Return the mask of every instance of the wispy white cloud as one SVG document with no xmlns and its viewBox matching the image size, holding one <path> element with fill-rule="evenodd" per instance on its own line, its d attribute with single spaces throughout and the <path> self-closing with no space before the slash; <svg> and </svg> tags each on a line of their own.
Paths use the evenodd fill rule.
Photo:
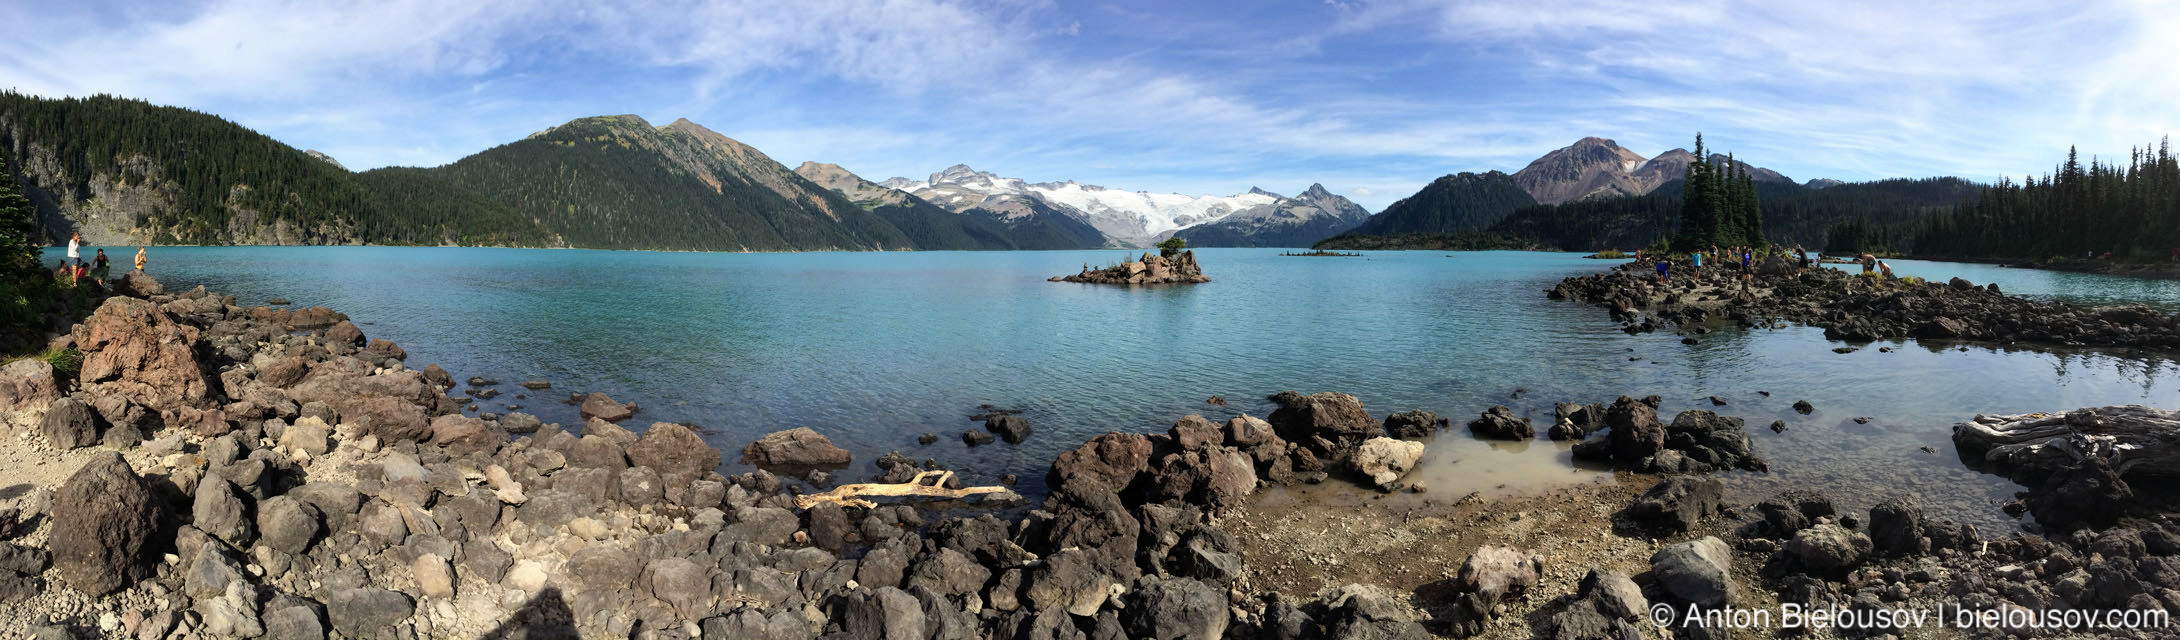
<svg viewBox="0 0 2180 640">
<path fill-rule="evenodd" d="M 42 36 L 0 40 L 0 84 L 47 95 L 113 93 L 219 113 L 297 145 L 327 150 L 354 167 L 441 163 L 577 116 L 633 112 L 661 122 L 684 116 L 755 144 L 789 165 L 808 158 L 838 162 L 871 177 L 921 174 L 961 161 L 1035 179 L 1081 179 L 1132 188 L 1218 193 L 1258 186 L 1289 191 L 1319 180 L 1376 209 L 1448 171 L 1520 168 L 1530 158 L 1586 135 L 1605 135 L 1646 154 L 1684 145 L 1695 130 L 1757 162 L 1799 177 L 1861 178 L 1958 173 L 1984 179 L 2045 168 L 2068 143 L 2114 155 L 2180 126 L 2180 63 L 2166 51 L 2180 36 L 2180 14 L 2170 1 L 1756 4 L 1703 0 L 1581 0 L 1540 8 L 1522 1 L 1341 0 L 1272 9 L 1253 4 L 1078 8 L 1042 0 L 645 0 L 607 4 L 560 0 L 392 1 L 359 5 L 272 0 L 216 0 L 154 7 L 29 3 L 0 8 L 0 15 Z"/>
</svg>

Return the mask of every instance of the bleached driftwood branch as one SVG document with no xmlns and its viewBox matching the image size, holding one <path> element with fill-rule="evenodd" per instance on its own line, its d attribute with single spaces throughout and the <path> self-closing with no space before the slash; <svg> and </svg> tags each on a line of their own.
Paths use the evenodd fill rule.
<svg viewBox="0 0 2180 640">
<path fill-rule="evenodd" d="M 834 502 L 844 506 L 875 507 L 875 503 L 855 497 L 862 496 L 912 497 L 957 499 L 975 495 L 1013 492 L 1004 486 L 965 487 L 958 489 L 945 488 L 945 484 L 954 476 L 953 471 L 927 471 L 918 473 L 911 481 L 897 484 L 878 483 L 846 484 L 822 493 L 800 496 L 795 499 L 798 508 L 807 509 L 824 502 Z M 925 484 L 925 479 L 934 477 L 933 483 Z"/>
<path fill-rule="evenodd" d="M 2136 405 L 2080 409 L 2064 413 L 2037 413 L 2016 415 L 1978 416 L 1973 420 L 1955 424 L 1953 440 L 1965 459 L 1980 462 L 2017 480 L 2039 479 L 2090 456 L 2104 457 L 2120 475 L 2180 479 L 2180 413 Z"/>
</svg>

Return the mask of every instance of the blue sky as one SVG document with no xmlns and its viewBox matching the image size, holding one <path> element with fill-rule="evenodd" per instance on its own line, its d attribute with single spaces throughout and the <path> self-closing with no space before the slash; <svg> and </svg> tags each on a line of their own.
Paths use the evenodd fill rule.
<svg viewBox="0 0 2180 640">
<path fill-rule="evenodd" d="M 2070 146 L 2111 159 L 2180 128 L 2180 2 L 1620 2 L 1416 2 L 1412 1 L 1112 2 L 885 0 L 755 0 L 744 2 L 393 0 L 365 3 L 216 0 L 166 3 L 18 2 L 0 4 L 0 20 L 19 36 L 0 40 L 0 86 L 43 95 L 116 94 L 215 113 L 295 146 L 325 151 L 352 168 L 440 165 L 579 116 L 634 113 L 662 126 L 682 116 L 750 144 L 790 167 L 807 159 L 838 163 L 869 179 L 925 175 L 956 163 L 1035 181 L 1070 179 L 1128 189 L 1226 195 L 1256 186 L 1290 194 L 1318 181 L 1375 211 L 1447 172 L 1518 169 L 1536 156 L 1594 134 L 1648 155 L 1687 145 L 1699 129 L 1713 146 L 1801 180 L 1959 175 L 1980 180 L 2048 171 Z"/>
</svg>

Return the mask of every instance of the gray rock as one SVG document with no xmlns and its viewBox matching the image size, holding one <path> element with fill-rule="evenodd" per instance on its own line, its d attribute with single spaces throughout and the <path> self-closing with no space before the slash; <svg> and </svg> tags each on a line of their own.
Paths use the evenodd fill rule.
<svg viewBox="0 0 2180 640">
<path fill-rule="evenodd" d="M 335 631 L 351 638 L 364 638 L 377 637 L 392 631 L 394 626 L 408 619 L 414 612 L 414 601 L 408 596 L 398 592 L 376 588 L 353 588 L 331 592 L 326 603 L 328 616 Z"/>
<path fill-rule="evenodd" d="M 664 486 L 658 472 L 649 467 L 635 466 L 622 471 L 619 475 L 618 495 L 624 503 L 638 507 L 659 504 L 664 498 Z"/>
<path fill-rule="evenodd" d="M 1676 601 L 1708 608 L 1729 606 L 1739 601 L 1738 587 L 1731 580 L 1731 551 L 1724 542 L 1712 535 L 1699 540 L 1674 544 L 1662 548 L 1651 557 L 1652 574 L 1661 589 Z"/>
<path fill-rule="evenodd" d="M 290 606 L 271 611 L 262 617 L 265 637 L 283 640 L 325 640 L 325 626 L 316 612 L 305 606 Z"/>
<path fill-rule="evenodd" d="M 488 584 L 498 584 L 505 577 L 512 560 L 512 556 L 489 541 L 481 540 L 473 540 L 463 544 L 462 550 L 463 566 L 470 575 Z"/>
<path fill-rule="evenodd" d="M 686 619 L 693 619 L 711 610 L 711 581 L 710 573 L 704 567 L 685 558 L 675 557 L 652 562 L 648 568 L 651 575 L 648 586 L 652 596 L 673 607 L 677 614 Z"/>
<path fill-rule="evenodd" d="M 1515 416 L 1509 408 L 1502 405 L 1495 405 L 1487 410 L 1476 420 L 1470 422 L 1467 426 L 1476 437 L 1488 439 L 1519 441 L 1533 439 L 1535 435 L 1535 429 L 1527 418 Z"/>
<path fill-rule="evenodd" d="M 1455 584 L 1464 591 L 1476 594 L 1488 606 L 1501 602 L 1503 598 L 1523 594 L 1541 580 L 1544 560 L 1541 555 L 1529 553 L 1505 546 L 1486 545 L 1473 552 L 1460 567 Z"/>
<path fill-rule="evenodd" d="M 1812 575 L 1838 575 L 1860 565 L 1872 551 L 1872 542 L 1868 536 L 1831 524 L 1821 524 L 1801 531 L 1783 545 L 1784 550 Z"/>
<path fill-rule="evenodd" d="M 203 624 L 202 629 L 206 634 L 216 637 L 254 638 L 264 634 L 264 628 L 258 614 L 254 588 L 245 581 L 238 580 L 227 583 L 224 593 L 217 597 L 196 599 L 195 608 Z"/>
<path fill-rule="evenodd" d="M 721 533 L 729 538 L 759 544 L 778 546 L 785 544 L 801 526 L 799 517 L 789 510 L 775 507 L 754 507 L 734 511 L 735 520 Z"/>
<path fill-rule="evenodd" d="M 265 545 L 290 554 L 300 554 L 305 553 L 319 533 L 320 519 L 316 508 L 309 503 L 287 495 L 272 497 L 258 504 L 258 527 Z"/>
<path fill-rule="evenodd" d="M 63 397 L 51 403 L 40 424 L 40 431 L 53 446 L 66 450 L 99 444 L 103 418 L 82 401 L 72 397 Z"/>
<path fill-rule="evenodd" d="M 871 591 L 853 593 L 841 600 L 838 616 L 842 628 L 847 637 L 877 640 L 926 640 L 925 621 L 921 604 L 915 597 L 896 587 L 884 586 Z"/>
<path fill-rule="evenodd" d="M 183 578 L 183 592 L 194 598 L 209 598 L 218 597 L 225 593 L 230 583 L 246 581 L 241 569 L 235 561 L 228 557 L 225 551 L 216 545 L 208 545 L 196 553 Z"/>
<path fill-rule="evenodd" d="M 1120 618 L 1129 638 L 1143 638 L 1159 640 L 1176 640 L 1186 638 L 1222 638 L 1229 623 L 1228 603 L 1223 590 L 1196 580 L 1181 578 L 1158 580 L 1146 579 L 1150 584 L 1127 593 Z"/>
<path fill-rule="evenodd" d="M 909 569 L 907 583 L 910 589 L 922 587 L 945 596 L 962 596 L 977 594 L 991 577 L 991 571 L 980 565 L 971 557 L 948 547 L 925 557 Z"/>
<path fill-rule="evenodd" d="M 1687 476 L 1671 476 L 1659 482 L 1636 499 L 1626 511 L 1627 516 L 1637 525 L 1651 531 L 1661 533 L 1676 533 L 1692 530 L 1700 521 L 1717 513 L 1723 504 L 1724 484 L 1715 478 Z"/>
<path fill-rule="evenodd" d="M 1326 638 L 1378 639 L 1395 640 L 1424 640 L 1432 637 L 1415 618 L 1414 614 L 1394 596 L 1374 586 L 1349 584 L 1341 587 L 1324 596 L 1324 614 L 1319 621 L 1323 624 Z"/>
<path fill-rule="evenodd" d="M 575 552 L 568 560 L 564 573 L 587 590 L 606 592 L 628 588 L 643 568 L 641 558 L 625 550 L 602 546 L 590 546 Z"/>
<path fill-rule="evenodd" d="M 1087 552 L 1075 549 L 1065 549 L 1046 557 L 1042 563 L 1032 567 L 1027 574 L 1023 597 L 1032 608 L 1038 610 L 1061 608 L 1076 616 L 1093 616 L 1109 595 L 1109 590 L 1115 582 L 1098 568 Z"/>
<path fill-rule="evenodd" d="M 399 508 L 388 505 L 376 499 L 366 503 L 356 519 L 356 530 L 365 540 L 382 547 L 398 546 L 407 540 L 410 532 Z"/>
<path fill-rule="evenodd" d="M 768 613 L 764 609 L 742 608 L 723 616 L 702 620 L 701 629 L 704 638 L 719 638 L 761 640 L 812 640 L 818 635 L 809 628 L 809 624 L 797 612 L 784 610 L 773 610 Z"/>
<path fill-rule="evenodd" d="M 51 560 L 49 552 L 42 548 L 22 546 L 10 543 L 0 543 L 0 572 L 12 571 L 16 573 L 31 575 L 41 574 L 50 566 Z"/>
<path fill-rule="evenodd" d="M 985 419 L 985 429 L 1011 444 L 1019 444 L 1031 434 L 1032 430 L 1026 418 L 1013 415 L 995 415 Z"/>
</svg>

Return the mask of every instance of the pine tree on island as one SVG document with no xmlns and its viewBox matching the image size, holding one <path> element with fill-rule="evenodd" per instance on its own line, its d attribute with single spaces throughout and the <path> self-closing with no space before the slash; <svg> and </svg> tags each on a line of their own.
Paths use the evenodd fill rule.
<svg viewBox="0 0 2180 640">
<path fill-rule="evenodd" d="M 1687 166 L 1680 229 L 1673 242 L 1674 250 L 1681 252 L 1709 251 L 1713 247 L 1764 247 L 1762 212 L 1753 177 L 1742 164 L 1729 155 L 1722 163 L 1713 162 L 1709 156 L 1700 133 L 1696 136 L 1695 159 Z"/>
</svg>

